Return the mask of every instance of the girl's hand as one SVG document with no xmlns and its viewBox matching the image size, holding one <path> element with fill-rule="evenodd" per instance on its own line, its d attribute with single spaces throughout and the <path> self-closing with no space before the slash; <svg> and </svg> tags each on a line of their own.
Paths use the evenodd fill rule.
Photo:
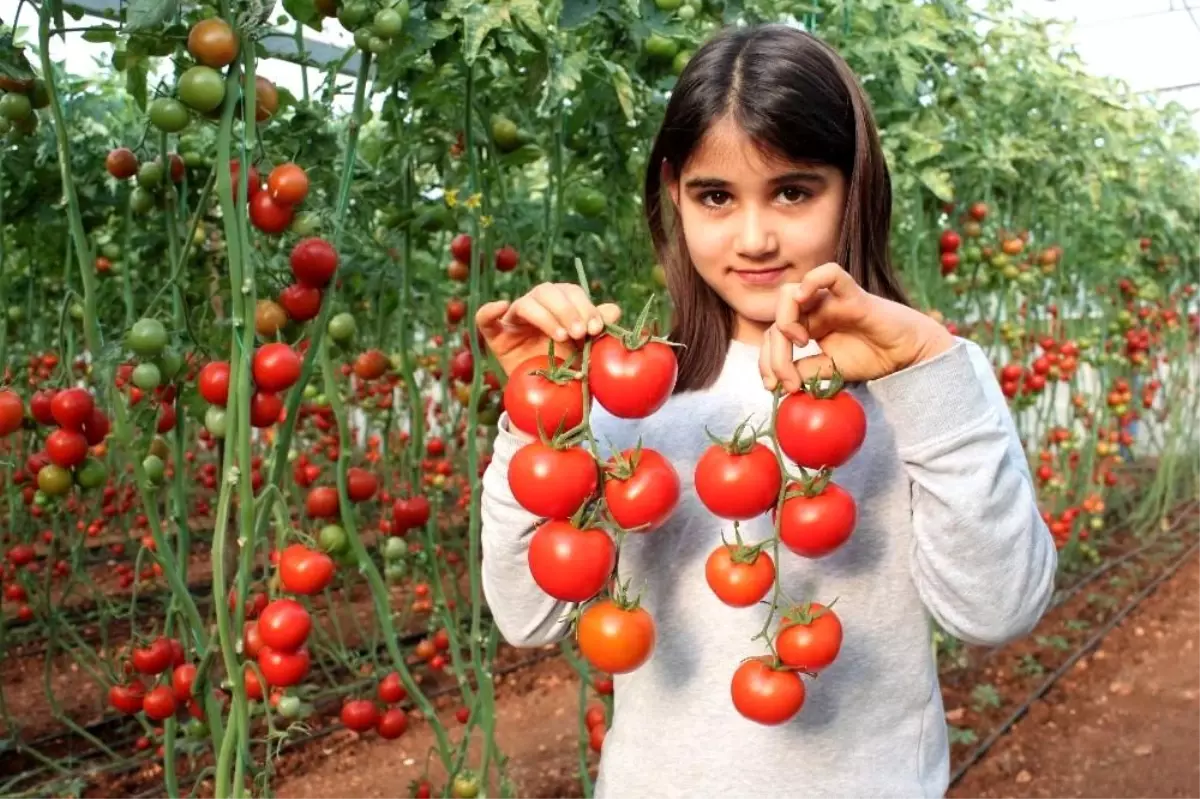
<svg viewBox="0 0 1200 799">
<path fill-rule="evenodd" d="M 861 382 L 880 378 L 929 359 L 949 349 L 954 343 L 953 337 L 943 326 L 919 311 L 869 293 L 861 287 L 836 263 L 827 263 L 810 271 L 798 282 L 783 285 L 779 293 L 775 322 L 766 332 L 760 354 L 759 368 L 766 388 L 772 391 L 780 382 L 788 393 L 799 390 L 803 382 L 818 374 L 826 378 L 832 376 L 834 364 L 847 382 Z M 793 343 L 804 346 L 815 339 L 823 353 L 793 361 Z"/>
<path fill-rule="evenodd" d="M 616 323 L 622 311 L 614 304 L 593 305 L 579 285 L 568 283 L 542 283 L 514 302 L 503 300 L 488 303 L 480 307 L 475 318 L 476 324 L 488 347 L 507 374 L 524 361 L 534 356 L 547 354 L 549 339 L 555 340 L 555 355 L 566 360 L 576 352 L 576 342 L 603 332 L 606 325 Z"/>
</svg>

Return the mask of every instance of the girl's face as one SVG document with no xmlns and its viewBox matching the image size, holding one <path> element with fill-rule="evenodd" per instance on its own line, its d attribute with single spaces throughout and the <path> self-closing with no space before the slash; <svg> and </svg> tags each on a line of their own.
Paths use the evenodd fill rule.
<svg viewBox="0 0 1200 799">
<path fill-rule="evenodd" d="M 806 163 L 791 163 L 762 152 L 731 118 L 726 117 L 711 127 L 678 176 L 671 176 L 670 191 L 679 213 L 689 254 L 700 276 L 736 312 L 736 339 L 757 344 L 774 319 L 779 286 L 797 281 L 809 270 L 835 259 L 846 193 L 845 179 L 836 167 Z"/>
</svg>

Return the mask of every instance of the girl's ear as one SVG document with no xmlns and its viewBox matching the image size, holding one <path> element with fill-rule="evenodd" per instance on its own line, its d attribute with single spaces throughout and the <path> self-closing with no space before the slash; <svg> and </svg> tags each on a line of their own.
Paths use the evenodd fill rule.
<svg viewBox="0 0 1200 799">
<path fill-rule="evenodd" d="M 668 193 L 677 211 L 680 204 L 680 186 L 678 177 L 671 168 L 667 160 L 664 158 L 660 166 L 661 171 L 660 180 L 667 187 Z"/>
</svg>

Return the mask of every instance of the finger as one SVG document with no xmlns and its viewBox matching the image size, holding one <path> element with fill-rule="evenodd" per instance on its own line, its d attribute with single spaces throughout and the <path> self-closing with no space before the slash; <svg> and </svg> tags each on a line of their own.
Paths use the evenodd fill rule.
<svg viewBox="0 0 1200 799">
<path fill-rule="evenodd" d="M 770 363 L 772 371 L 787 392 L 794 392 L 801 388 L 799 376 L 793 361 L 793 349 L 791 341 L 775 326 L 768 330 L 767 336 L 771 342 L 771 350 Z"/>
<path fill-rule="evenodd" d="M 816 267 L 804 275 L 799 284 L 801 288 L 799 300 L 803 302 L 811 295 L 822 289 L 827 290 L 835 296 L 841 298 L 849 296 L 857 285 L 845 270 L 838 263 L 830 262 Z"/>
<path fill-rule="evenodd" d="M 601 330 L 595 331 L 595 335 L 602 331 L 604 326 L 617 323 L 621 317 L 622 313 L 620 308 L 616 304 L 610 303 L 604 303 L 596 308 L 602 320 Z M 588 332 L 592 332 L 590 324 Z"/>
<path fill-rule="evenodd" d="M 501 319 L 511 304 L 506 300 L 498 300 L 482 305 L 477 311 L 475 321 L 477 328 L 483 333 L 486 338 L 499 331 Z"/>
<path fill-rule="evenodd" d="M 522 321 L 538 329 L 545 335 L 561 343 L 569 340 L 569 334 L 553 313 L 540 302 L 531 292 L 517 300 L 510 308 L 502 319 L 502 323 L 508 325 L 515 325 Z"/>
<path fill-rule="evenodd" d="M 581 339 L 590 334 L 594 334 L 593 329 L 598 328 L 597 333 L 603 329 L 603 322 L 598 310 L 581 287 L 573 284 L 566 284 L 561 288 L 575 308 L 581 320 L 577 328 L 572 328 L 572 334 L 574 338 Z"/>
<path fill-rule="evenodd" d="M 584 320 L 562 286 L 548 283 L 544 283 L 536 287 L 531 293 L 538 298 L 539 302 L 553 314 L 563 329 L 567 331 L 569 336 L 575 338 L 582 338 L 586 332 L 586 326 Z"/>
<path fill-rule="evenodd" d="M 762 344 L 760 348 L 758 365 L 760 374 L 762 378 L 764 387 L 769 391 L 774 391 L 777 381 L 771 367 L 771 348 L 769 336 L 764 336 Z"/>
<path fill-rule="evenodd" d="M 799 359 L 794 362 L 793 366 L 802 382 L 807 383 L 817 376 L 821 379 L 832 379 L 834 372 L 834 365 L 831 358 L 823 353 Z"/>
</svg>

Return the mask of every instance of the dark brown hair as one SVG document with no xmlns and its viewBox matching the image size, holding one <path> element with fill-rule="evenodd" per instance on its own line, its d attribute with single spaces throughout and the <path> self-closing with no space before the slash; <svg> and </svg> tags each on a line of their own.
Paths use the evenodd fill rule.
<svg viewBox="0 0 1200 799">
<path fill-rule="evenodd" d="M 667 286 L 675 311 L 670 339 L 686 346 L 677 350 L 680 368 L 676 393 L 711 386 L 720 372 L 734 328 L 734 311 L 703 281 L 692 264 L 669 195 L 663 190 L 664 170 L 677 177 L 708 129 L 727 114 L 764 150 L 790 161 L 817 163 L 839 168 L 848 184 L 836 259 L 867 292 L 909 305 L 890 260 L 891 184 L 869 101 L 848 65 L 832 48 L 808 33 L 781 24 L 726 29 L 697 50 L 675 85 L 651 153 L 644 186 L 644 207 L 656 253 L 666 272 Z"/>
</svg>

